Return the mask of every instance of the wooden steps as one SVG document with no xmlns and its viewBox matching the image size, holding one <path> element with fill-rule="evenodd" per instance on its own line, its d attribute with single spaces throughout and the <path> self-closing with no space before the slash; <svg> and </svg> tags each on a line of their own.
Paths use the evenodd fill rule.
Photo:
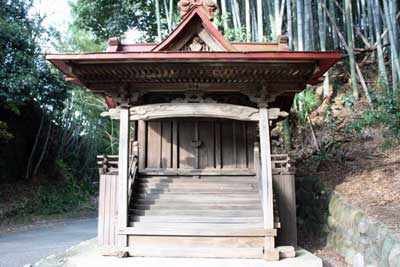
<svg viewBox="0 0 400 267">
<path fill-rule="evenodd" d="M 130 253 L 137 256 L 183 257 L 244 258 L 261 258 L 263 254 L 264 238 L 276 236 L 276 230 L 265 230 L 263 226 L 263 216 L 258 181 L 254 176 L 209 176 L 198 179 L 188 176 L 138 177 L 135 186 L 134 194 L 129 207 L 129 227 L 123 233 L 128 235 Z"/>
<path fill-rule="evenodd" d="M 134 256 L 170 257 L 189 257 L 212 258 L 261 258 L 263 254 L 264 237 L 185 237 L 185 238 L 174 236 L 129 236 L 129 243 L 132 248 L 128 251 Z"/>
<path fill-rule="evenodd" d="M 208 246 L 202 247 L 194 247 L 193 248 L 191 244 L 187 247 L 159 247 L 155 248 L 154 245 L 147 247 L 135 246 L 134 245 L 132 249 L 128 249 L 130 255 L 137 257 L 142 257 L 185 258 L 235 258 L 248 259 L 263 258 L 263 247 L 261 246 L 249 248 L 229 248 L 219 247 L 210 249 Z"/>
</svg>

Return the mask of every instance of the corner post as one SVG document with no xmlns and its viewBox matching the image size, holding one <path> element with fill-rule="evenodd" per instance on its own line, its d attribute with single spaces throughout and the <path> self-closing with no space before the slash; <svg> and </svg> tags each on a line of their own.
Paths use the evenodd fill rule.
<svg viewBox="0 0 400 267">
<path fill-rule="evenodd" d="M 130 118 L 129 105 L 125 105 L 121 106 L 120 113 L 120 122 L 119 145 L 119 151 L 118 174 L 118 229 L 121 230 L 127 228 L 128 214 L 128 194 L 129 152 L 129 135 L 130 128 L 129 126 Z M 127 247 L 127 236 L 124 234 L 119 234 L 118 239 L 118 246 L 121 248 Z"/>
<path fill-rule="evenodd" d="M 273 206 L 272 164 L 271 159 L 271 147 L 270 138 L 269 117 L 267 105 L 263 103 L 259 105 L 259 123 L 260 145 L 261 164 L 262 198 L 262 203 L 264 218 L 264 229 L 274 229 Z M 279 253 L 275 249 L 275 241 L 274 237 L 266 236 L 264 244 L 264 260 L 279 260 Z"/>
<path fill-rule="evenodd" d="M 271 156 L 269 120 L 267 105 L 259 105 L 260 119 L 259 123 L 260 141 L 261 168 L 261 173 L 263 193 L 263 200 L 264 222 L 264 228 L 269 229 L 273 229 L 274 225 L 273 214 L 273 202 L 272 179 L 272 169 Z"/>
</svg>

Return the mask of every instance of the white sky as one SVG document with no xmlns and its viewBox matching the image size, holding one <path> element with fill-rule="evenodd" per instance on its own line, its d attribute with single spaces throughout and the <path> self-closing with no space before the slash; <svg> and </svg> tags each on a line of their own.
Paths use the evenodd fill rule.
<svg viewBox="0 0 400 267">
<path fill-rule="evenodd" d="M 68 3 L 69 1 L 74 2 L 74 0 L 35 0 L 33 8 L 31 12 L 47 16 L 43 22 L 45 26 L 52 26 L 56 28 L 63 36 L 68 30 L 68 25 L 72 22 L 71 11 Z M 141 33 L 133 29 L 134 30 L 129 30 L 126 34 L 124 42 L 129 43 L 135 43 L 137 39 L 141 36 Z"/>
<path fill-rule="evenodd" d="M 35 0 L 34 5 L 32 12 L 38 13 L 46 16 L 45 20 L 43 22 L 45 26 L 52 26 L 62 33 L 67 31 L 68 26 L 72 19 L 71 14 L 70 8 L 68 4 L 68 0 Z"/>
</svg>

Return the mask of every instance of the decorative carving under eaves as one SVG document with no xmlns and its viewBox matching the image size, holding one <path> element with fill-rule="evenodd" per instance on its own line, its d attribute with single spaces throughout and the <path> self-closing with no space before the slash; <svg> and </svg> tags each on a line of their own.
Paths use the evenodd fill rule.
<svg viewBox="0 0 400 267">
<path fill-rule="evenodd" d="M 181 48 L 180 51 L 193 52 L 207 52 L 212 51 L 211 49 L 199 36 L 195 35 L 192 39 Z"/>
<path fill-rule="evenodd" d="M 143 92 L 130 92 L 128 88 L 128 84 L 121 85 L 118 91 L 118 95 L 115 98 L 115 99 L 119 105 L 128 106 L 133 104 L 137 104 L 139 102 L 139 98 L 145 93 Z"/>
<path fill-rule="evenodd" d="M 276 92 L 272 93 L 270 92 L 266 92 L 268 91 L 264 88 L 260 90 L 255 89 L 251 90 L 245 90 L 241 91 L 241 93 L 247 96 L 249 96 L 248 97 L 250 101 L 259 105 L 262 104 L 267 104 L 275 101 L 276 97 L 280 94 Z"/>
<path fill-rule="evenodd" d="M 205 98 L 204 96 L 204 92 L 198 91 L 187 91 L 184 98 L 177 98 L 171 101 L 171 103 L 216 103 L 217 101 L 211 98 Z"/>
</svg>

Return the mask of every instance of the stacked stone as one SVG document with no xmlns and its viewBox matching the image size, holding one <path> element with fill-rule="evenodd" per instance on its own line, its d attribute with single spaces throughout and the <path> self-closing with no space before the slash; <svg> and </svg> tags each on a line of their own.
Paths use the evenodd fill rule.
<svg viewBox="0 0 400 267">
<path fill-rule="evenodd" d="M 357 267 L 400 267 L 400 241 L 394 237 L 394 234 L 389 231 L 385 225 L 370 218 L 361 211 L 353 207 L 338 193 L 333 193 L 329 203 L 329 208 L 328 227 L 329 229 L 327 242 L 329 246 L 333 248 L 340 254 L 345 257 L 347 263 Z"/>
</svg>

